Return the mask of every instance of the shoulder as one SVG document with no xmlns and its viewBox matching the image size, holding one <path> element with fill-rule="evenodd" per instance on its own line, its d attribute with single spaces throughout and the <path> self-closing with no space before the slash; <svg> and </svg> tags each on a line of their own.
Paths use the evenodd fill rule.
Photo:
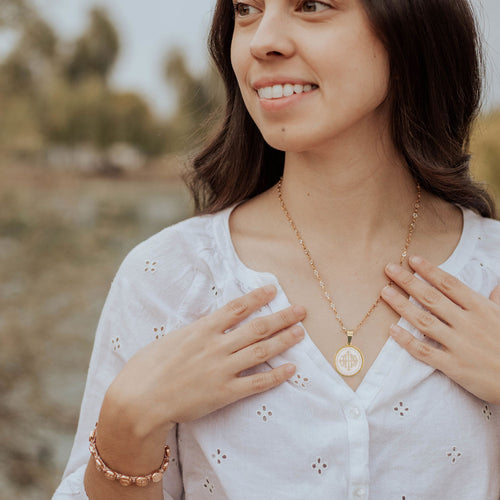
<svg viewBox="0 0 500 500">
<path fill-rule="evenodd" d="M 500 221 L 498 220 L 482 217 L 476 214 L 472 214 L 479 228 L 478 245 L 478 250 L 486 256 L 489 256 L 497 261 L 500 261 Z"/>
<path fill-rule="evenodd" d="M 218 236 L 228 215 L 226 210 L 213 215 L 196 216 L 164 229 L 136 246 L 126 257 L 120 267 L 113 283 L 113 288 L 123 290 L 129 300 L 132 296 L 143 304 L 160 303 L 178 306 L 188 300 L 194 300 L 208 288 L 209 291 L 223 270 L 223 256 L 219 250 Z"/>
<path fill-rule="evenodd" d="M 108 346 L 101 352 L 108 352 L 108 347 L 112 344 L 114 354 L 126 361 L 141 347 L 165 334 L 212 312 L 217 306 L 218 291 L 213 276 L 220 274 L 221 266 L 219 262 L 214 231 L 221 222 L 221 213 L 210 216 L 194 217 L 164 229 L 133 248 L 123 261 L 112 283 L 100 320 L 97 335 L 101 347 Z M 120 342 L 117 348 L 115 342 Z"/>
<path fill-rule="evenodd" d="M 130 251 L 120 266 L 119 273 L 128 277 L 168 273 L 169 279 L 178 279 L 190 268 L 195 267 L 203 254 L 215 252 L 216 240 L 215 235 L 217 227 L 221 224 L 225 212 L 220 212 L 216 214 L 193 217 L 166 228 L 140 243 Z"/>
<path fill-rule="evenodd" d="M 478 263 L 483 270 L 493 274 L 500 280 L 500 221 L 483 217 L 474 212 L 468 210 L 464 212 L 466 218 L 473 229 L 471 233 L 476 240 L 471 259 Z"/>
<path fill-rule="evenodd" d="M 490 238 L 496 241 L 500 240 L 500 220 L 482 217 L 476 214 L 474 214 L 480 224 L 484 234 L 488 240 Z"/>
</svg>

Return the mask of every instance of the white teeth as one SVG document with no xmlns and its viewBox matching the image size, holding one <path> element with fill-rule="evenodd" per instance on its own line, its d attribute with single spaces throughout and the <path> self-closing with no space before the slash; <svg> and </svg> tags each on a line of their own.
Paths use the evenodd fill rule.
<svg viewBox="0 0 500 500">
<path fill-rule="evenodd" d="M 283 95 L 285 96 L 289 96 L 293 95 L 294 91 L 294 89 L 293 85 L 289 84 L 285 84 L 283 88 Z"/>
<path fill-rule="evenodd" d="M 259 96 L 260 98 L 271 99 L 272 97 L 272 87 L 263 87 L 265 88 L 261 88 L 258 90 Z"/>
<path fill-rule="evenodd" d="M 272 88 L 272 98 L 279 98 L 283 97 L 283 86 L 281 85 L 274 85 Z"/>
<path fill-rule="evenodd" d="M 308 84 L 304 85 L 298 84 L 290 84 L 289 83 L 282 85 L 278 84 L 272 86 L 259 88 L 257 92 L 260 98 L 267 99 L 277 99 L 290 96 L 294 94 L 306 93 L 318 88 L 318 86 L 313 84 Z"/>
</svg>

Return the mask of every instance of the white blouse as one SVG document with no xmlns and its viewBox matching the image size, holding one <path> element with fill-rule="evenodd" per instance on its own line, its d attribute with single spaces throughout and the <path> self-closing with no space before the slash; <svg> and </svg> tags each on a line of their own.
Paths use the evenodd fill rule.
<svg viewBox="0 0 500 500">
<path fill-rule="evenodd" d="M 167 438 L 172 451 L 171 463 L 163 482 L 164 499 L 299 500 L 319 499 L 426 500 L 500 500 L 500 406 L 490 405 L 470 394 L 440 372 L 418 361 L 389 338 L 357 390 L 353 393 L 307 335 L 304 340 L 281 355 L 250 371 L 259 372 L 292 361 L 298 368 L 295 376 L 275 389 L 240 401 L 193 422 L 179 424 Z M 98 327 L 76 437 L 71 456 L 54 500 L 87 499 L 82 481 L 89 457 L 88 437 L 95 424 L 106 389 L 129 358 L 143 346 L 211 312 L 252 289 L 271 283 L 278 287 L 277 297 L 258 314 L 268 314 L 290 305 L 275 276 L 249 269 L 239 260 L 231 240 L 228 222 L 231 208 L 217 214 L 192 218 L 166 229 L 136 247 L 124 261 L 112 285 Z M 441 268 L 453 274 L 486 297 L 500 281 L 500 222 L 483 218 L 465 209 L 463 233 L 457 248 Z M 399 323 L 420 339 L 425 338 L 402 318 Z"/>
</svg>

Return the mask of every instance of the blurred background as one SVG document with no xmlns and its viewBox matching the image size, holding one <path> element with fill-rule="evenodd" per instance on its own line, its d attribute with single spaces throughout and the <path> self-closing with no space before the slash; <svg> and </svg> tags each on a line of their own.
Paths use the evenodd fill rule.
<svg viewBox="0 0 500 500">
<path fill-rule="evenodd" d="M 155 0 L 0 0 L 0 500 L 51 498 L 70 452 L 95 329 L 110 283 L 122 259 L 133 246 L 164 227 L 192 215 L 192 204 L 179 177 L 190 155 L 201 142 L 223 100 L 220 84 L 209 64 L 205 41 L 215 0 L 191 0 L 187 3 Z M 474 176 L 488 183 L 500 202 L 500 2 L 496 0 L 475 0 L 485 38 L 488 70 L 485 103 L 473 137 Z"/>
</svg>

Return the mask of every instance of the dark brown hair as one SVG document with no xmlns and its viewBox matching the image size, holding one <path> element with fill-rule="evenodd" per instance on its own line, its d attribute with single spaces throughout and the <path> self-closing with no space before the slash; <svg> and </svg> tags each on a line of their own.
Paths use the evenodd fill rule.
<svg viewBox="0 0 500 500">
<path fill-rule="evenodd" d="M 495 209 L 493 200 L 485 190 L 471 179 L 469 147 L 471 128 L 480 106 L 483 70 L 480 40 L 473 12 L 468 0 L 361 0 L 375 32 L 384 44 L 389 55 L 391 67 L 391 81 L 388 96 L 391 106 L 392 134 L 395 145 L 404 156 L 410 171 L 423 188 L 450 202 L 475 210 L 484 216 L 493 216 Z M 245 108 L 231 64 L 230 52 L 234 23 L 233 3 L 229 0 L 218 0 L 209 37 L 209 50 L 223 80 L 227 95 L 226 107 L 220 131 L 195 158 L 187 180 L 193 194 L 198 212 L 212 213 L 256 195 L 273 186 L 282 175 L 284 164 L 284 153 L 268 146 Z"/>
</svg>

